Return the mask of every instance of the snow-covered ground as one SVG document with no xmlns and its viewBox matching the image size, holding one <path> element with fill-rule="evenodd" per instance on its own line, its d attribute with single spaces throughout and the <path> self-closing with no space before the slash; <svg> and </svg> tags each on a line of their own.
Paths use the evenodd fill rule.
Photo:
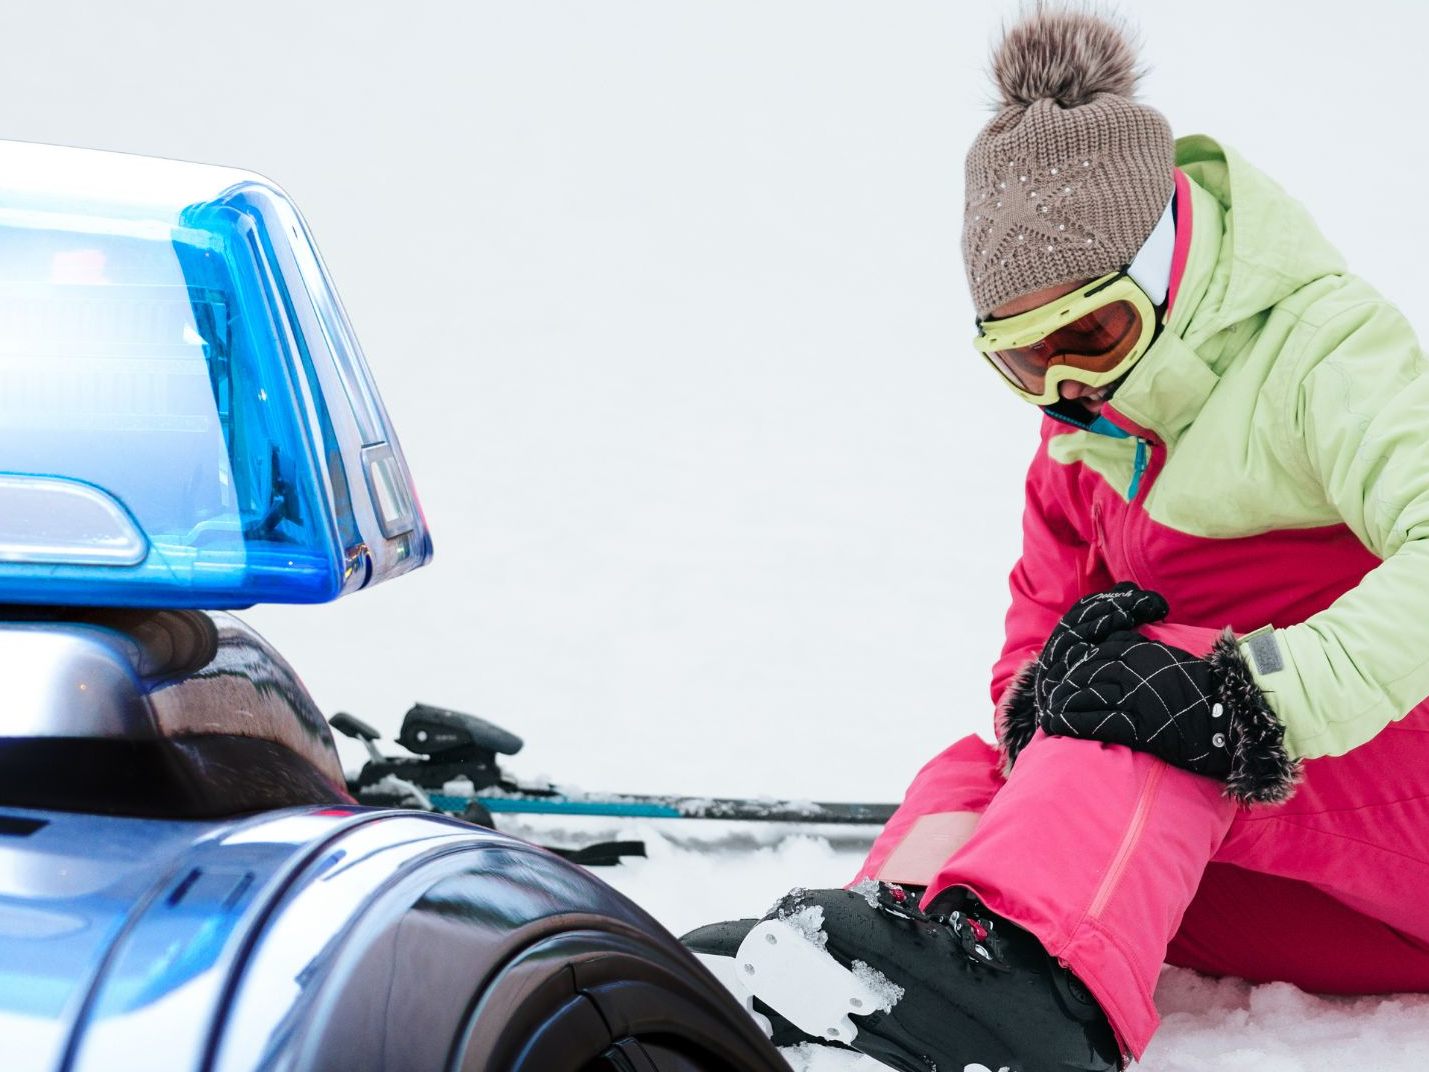
<svg viewBox="0 0 1429 1072">
<path fill-rule="evenodd" d="M 960 265 L 962 153 L 987 114 L 983 69 L 993 28 L 1016 4 L 841 0 L 523 0 L 519 3 L 246 0 L 241 9 L 164 0 L 12 4 L 0 42 L 6 137 L 151 153 L 258 169 L 286 186 L 310 218 L 400 433 L 436 538 L 432 568 L 327 608 L 263 607 L 247 616 L 295 662 L 326 711 L 347 709 L 391 732 L 413 699 L 474 711 L 528 738 L 516 770 L 602 789 L 893 800 L 925 757 L 965 732 L 988 732 L 987 669 L 996 651 L 1037 415 L 998 384 L 967 346 L 973 318 Z M 1423 256 L 1429 139 L 1418 135 L 1429 8 L 1415 0 L 1126 1 L 1146 43 L 1146 93 L 1181 133 L 1210 132 L 1235 145 L 1303 200 L 1351 262 L 1429 331 L 1429 259 Z M 1321 1000 L 1172 973 L 1160 994 L 1166 1020 L 1146 1067 L 1179 1070 L 1421 1069 L 1429 1052 L 1429 1009 L 1420 999 Z M 712 918 L 759 912 L 789 885 L 842 884 L 860 850 L 817 838 L 739 841 L 727 831 L 642 828 L 653 855 L 608 876 L 677 931 Z M 850 1067 L 824 1054 L 804 1068 Z"/>
<path fill-rule="evenodd" d="M 1236 979 L 1217 980 L 1170 967 L 1164 969 L 1156 997 L 1164 1023 L 1136 1072 L 1324 1072 L 1347 1069 L 1381 1072 L 1422 1072 L 1429 1062 L 1429 995 L 1351 998 L 1312 996 L 1285 984 L 1251 986 Z M 856 868 L 870 839 L 851 831 L 753 827 L 749 824 L 674 822 L 614 823 L 600 820 L 504 822 L 506 828 L 552 844 L 581 844 L 597 838 L 639 838 L 646 842 L 648 856 L 596 871 L 601 878 L 639 902 L 676 934 L 713 920 L 759 916 L 791 886 L 843 886 Z M 807 1045 L 784 1052 L 794 1072 L 878 1072 L 883 1066 L 864 1057 Z"/>
</svg>

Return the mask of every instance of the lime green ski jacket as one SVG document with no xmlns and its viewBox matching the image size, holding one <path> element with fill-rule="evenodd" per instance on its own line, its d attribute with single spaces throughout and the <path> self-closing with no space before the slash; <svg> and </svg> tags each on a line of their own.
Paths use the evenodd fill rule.
<svg viewBox="0 0 1429 1072">
<path fill-rule="evenodd" d="M 1058 617 L 1079 596 L 1127 579 L 1166 595 L 1176 624 L 1234 630 L 1260 687 L 1286 728 L 1286 745 L 1296 758 L 1341 754 L 1372 738 L 1429 697 L 1429 368 L 1406 318 L 1370 286 L 1353 275 L 1297 202 L 1235 152 L 1202 135 L 1177 143 L 1177 245 L 1166 327 L 1090 428 L 1071 427 L 1048 417 L 1028 476 L 1023 555 L 1013 573 L 1006 646 L 994 672 L 993 699 L 999 700 L 1017 669 L 1038 652 Z"/>
</svg>

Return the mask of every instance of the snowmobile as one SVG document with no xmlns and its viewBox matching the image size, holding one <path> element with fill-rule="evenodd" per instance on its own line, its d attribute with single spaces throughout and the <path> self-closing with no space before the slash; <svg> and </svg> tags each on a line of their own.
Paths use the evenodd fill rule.
<svg viewBox="0 0 1429 1072">
<path fill-rule="evenodd" d="M 348 790 L 328 724 L 285 659 L 230 611 L 261 602 L 318 602 L 341 597 L 427 564 L 433 548 L 399 444 L 305 223 L 279 187 L 249 172 L 84 150 L 0 142 L 0 668 L 8 697 L 0 724 L 0 1055 L 6 1072 L 317 1070 L 595 1072 L 785 1069 L 782 1060 L 739 1005 L 648 915 L 570 861 L 472 822 L 379 799 L 383 777 Z M 486 736 L 453 758 L 469 783 L 483 785 L 480 750 L 509 752 L 512 741 Z"/>
</svg>

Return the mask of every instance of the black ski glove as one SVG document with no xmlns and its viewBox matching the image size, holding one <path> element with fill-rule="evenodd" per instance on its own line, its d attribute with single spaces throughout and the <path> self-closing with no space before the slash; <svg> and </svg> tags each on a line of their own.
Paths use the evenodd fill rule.
<svg viewBox="0 0 1429 1072">
<path fill-rule="evenodd" d="M 1128 630 L 1164 617 L 1167 612 L 1166 602 L 1157 593 L 1146 591 L 1129 582 L 1122 582 L 1109 591 L 1084 596 L 1073 604 L 1054 627 L 1041 653 L 1022 667 L 1003 698 L 999 714 L 998 734 L 1004 753 L 1004 766 L 1009 772 L 1017 756 L 1030 740 L 1038 727 L 1038 712 L 1046 709 L 1051 687 L 1063 678 L 1071 667 L 1091 657 L 1098 643 L 1118 630 Z"/>
<path fill-rule="evenodd" d="M 1097 646 L 1116 633 L 1128 631 L 1165 618 L 1169 609 L 1164 598 L 1155 592 L 1142 589 L 1130 582 L 1122 582 L 1110 590 L 1082 597 L 1063 616 L 1054 628 L 1037 661 L 1039 678 L 1049 686 L 1065 678 L 1072 668 L 1093 657 Z"/>
<path fill-rule="evenodd" d="M 1005 709 L 1005 724 L 1019 707 L 1025 724 L 1030 701 L 1032 727 L 1053 734 L 1119 744 L 1154 755 L 1178 767 L 1227 782 L 1227 793 L 1244 802 L 1277 802 L 1289 796 L 1300 766 L 1284 750 L 1284 728 L 1261 695 L 1231 633 L 1151 624 L 1168 613 L 1161 596 L 1123 583 L 1111 591 L 1079 600 L 1060 621 L 1027 676 L 1012 687 L 1026 695 L 1011 695 Z M 1168 636 L 1185 640 L 1205 651 L 1202 656 L 1167 640 Z"/>
</svg>

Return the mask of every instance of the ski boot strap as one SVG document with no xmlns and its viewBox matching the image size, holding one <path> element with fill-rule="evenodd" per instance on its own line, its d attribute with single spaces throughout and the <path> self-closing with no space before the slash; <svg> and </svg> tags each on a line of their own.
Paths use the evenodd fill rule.
<svg viewBox="0 0 1429 1072">
<path fill-rule="evenodd" d="M 898 884 L 880 883 L 877 895 L 878 907 L 886 913 L 916 922 L 945 927 L 953 935 L 957 948 L 972 963 L 1001 972 L 1011 971 L 1005 956 L 1002 937 L 996 933 L 996 917 L 982 906 L 970 892 L 960 889 L 950 890 L 938 896 L 927 912 L 919 906 L 921 890 L 916 893 Z"/>
</svg>

